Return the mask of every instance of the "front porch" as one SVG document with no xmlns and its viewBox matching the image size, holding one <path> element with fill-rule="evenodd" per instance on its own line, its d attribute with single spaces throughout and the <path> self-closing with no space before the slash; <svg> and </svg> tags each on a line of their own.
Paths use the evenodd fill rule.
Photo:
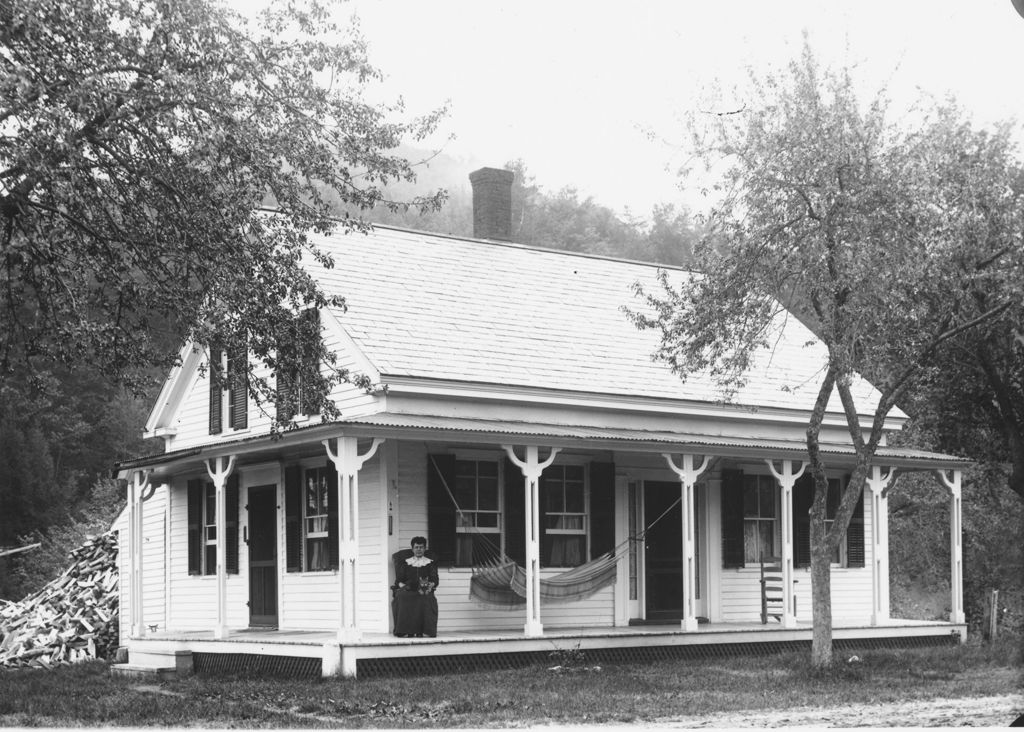
<svg viewBox="0 0 1024 732">
<path fill-rule="evenodd" d="M 569 628 L 547 631 L 540 637 L 524 637 L 521 628 L 499 631 L 446 633 L 436 638 L 399 638 L 383 633 L 364 633 L 360 640 L 339 645 L 336 632 L 259 629 L 230 629 L 225 638 L 214 638 L 214 631 L 160 632 L 128 641 L 129 663 L 115 668 L 118 672 L 167 676 L 197 672 L 237 672 L 268 671 L 298 676 L 380 676 L 404 673 L 452 672 L 537 665 L 559 665 L 558 652 L 582 651 L 587 664 L 632 663 L 671 658 L 758 654 L 810 648 L 812 628 L 810 622 L 801 622 L 787 629 L 776 623 L 706 623 L 693 630 L 683 630 L 676 624 L 597 628 Z M 934 645 L 962 642 L 966 637 L 966 625 L 952 622 L 890 619 L 883 626 L 835 623 L 832 636 L 837 649 Z"/>
</svg>

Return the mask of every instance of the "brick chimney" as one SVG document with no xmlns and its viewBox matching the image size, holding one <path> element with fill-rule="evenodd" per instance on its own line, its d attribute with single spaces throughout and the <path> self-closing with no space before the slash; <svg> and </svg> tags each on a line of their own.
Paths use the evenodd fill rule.
<svg viewBox="0 0 1024 732">
<path fill-rule="evenodd" d="M 512 171 L 485 167 L 470 173 L 469 177 L 473 192 L 473 229 L 475 238 L 505 241 L 511 241 L 511 191 L 514 175 Z"/>
</svg>

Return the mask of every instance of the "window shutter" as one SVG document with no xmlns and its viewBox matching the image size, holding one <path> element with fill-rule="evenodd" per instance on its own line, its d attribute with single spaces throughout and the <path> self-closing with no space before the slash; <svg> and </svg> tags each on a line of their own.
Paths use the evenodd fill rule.
<svg viewBox="0 0 1024 732">
<path fill-rule="evenodd" d="M 302 567 L 302 469 L 298 464 L 285 468 L 285 498 L 286 570 L 290 572 L 300 572 Z"/>
<path fill-rule="evenodd" d="M 615 464 L 610 462 L 591 462 L 590 467 L 590 533 L 591 559 L 596 558 L 614 549 L 615 545 Z"/>
<path fill-rule="evenodd" d="M 222 349 L 216 345 L 211 345 L 208 375 L 209 381 L 209 434 L 220 434 L 222 430 L 222 388 L 221 369 Z"/>
<path fill-rule="evenodd" d="M 427 456 L 427 483 L 428 541 L 440 564 L 453 565 L 456 557 L 456 508 L 453 504 L 453 500 L 445 486 L 454 491 L 456 456 L 445 454 L 433 454 Z"/>
<path fill-rule="evenodd" d="M 320 376 L 319 349 L 321 336 L 320 331 L 320 311 L 314 307 L 300 313 L 300 325 L 301 345 L 299 349 L 302 390 L 299 396 L 300 402 L 297 406 L 302 415 L 314 415 L 320 413 L 320 403 L 324 394 L 318 383 Z"/>
<path fill-rule="evenodd" d="M 525 525 L 525 479 L 520 468 L 506 457 L 504 463 L 504 497 L 505 519 L 504 529 L 505 535 L 505 555 L 521 566 L 525 565 L 526 532 Z"/>
<path fill-rule="evenodd" d="M 228 477 L 225 487 L 225 496 L 226 508 L 225 512 L 226 526 L 226 573 L 231 574 L 239 574 L 238 512 L 239 505 L 239 479 L 237 473 Z"/>
<path fill-rule="evenodd" d="M 811 566 L 810 534 L 810 520 L 809 511 L 813 502 L 815 486 L 813 476 L 809 473 L 805 473 L 795 482 L 793 490 L 793 513 L 795 566 L 799 568 Z"/>
<path fill-rule="evenodd" d="M 229 355 L 229 424 L 234 429 L 247 429 L 248 405 L 248 376 L 247 372 L 248 360 L 247 346 L 242 346 Z"/>
<path fill-rule="evenodd" d="M 743 473 L 739 470 L 723 470 L 721 488 L 722 526 L 722 541 L 723 567 L 728 568 L 741 568 L 745 566 L 744 558 Z"/>
<path fill-rule="evenodd" d="M 862 490 L 855 508 L 846 534 L 847 554 L 847 567 L 857 567 L 861 568 L 865 566 L 864 525 L 864 494 Z"/>
<path fill-rule="evenodd" d="M 187 543 L 188 551 L 188 574 L 193 575 L 202 575 L 202 518 L 203 496 L 203 480 L 196 479 L 187 481 L 187 490 L 188 539 Z"/>
<path fill-rule="evenodd" d="M 339 516 L 338 493 L 339 478 L 334 462 L 329 460 L 326 466 L 328 485 L 327 507 L 328 515 L 328 553 L 330 569 L 338 569 L 340 565 L 339 534 Z"/>
</svg>

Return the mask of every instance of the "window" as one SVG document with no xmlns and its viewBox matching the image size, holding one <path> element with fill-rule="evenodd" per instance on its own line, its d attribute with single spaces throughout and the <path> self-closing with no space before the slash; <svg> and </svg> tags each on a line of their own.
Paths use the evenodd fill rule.
<svg viewBox="0 0 1024 732">
<path fill-rule="evenodd" d="M 295 464 L 285 466 L 285 564 L 287 572 L 306 572 L 335 570 L 339 565 L 337 491 L 337 474 L 332 463 L 328 462 L 308 467 Z"/>
<path fill-rule="evenodd" d="M 209 374 L 209 434 L 221 434 L 225 421 L 232 430 L 247 429 L 248 403 L 248 351 L 244 345 L 229 349 L 214 343 L 210 349 Z"/>
<path fill-rule="evenodd" d="M 843 492 L 841 480 L 831 477 L 828 481 L 828 492 L 826 504 L 826 512 L 825 529 L 826 533 L 831 531 Z M 840 542 L 832 556 L 831 562 L 835 565 L 841 565 L 843 562 L 842 553 L 844 542 Z"/>
<path fill-rule="evenodd" d="M 330 501 L 328 476 L 325 467 L 305 470 L 304 495 L 304 531 L 306 571 L 324 571 L 330 569 L 329 548 L 329 523 L 328 506 Z"/>
<path fill-rule="evenodd" d="M 743 475 L 743 513 L 744 563 L 757 564 L 763 559 L 778 556 L 779 552 L 777 541 L 776 523 L 778 515 L 778 506 L 776 483 L 772 477 L 761 475 Z"/>
<path fill-rule="evenodd" d="M 276 375 L 277 381 L 277 414 L 279 420 L 287 421 L 297 417 L 318 414 L 323 393 L 320 383 L 319 345 L 321 336 L 319 310 L 309 309 L 298 314 L 292 322 L 292 329 L 280 342 Z"/>
<path fill-rule="evenodd" d="M 578 566 L 586 561 L 587 523 L 587 512 L 584 467 L 579 465 L 557 465 L 546 468 L 541 478 L 540 495 L 542 518 L 541 566 L 558 567 Z"/>
<path fill-rule="evenodd" d="M 216 525 L 216 492 L 213 483 L 207 481 L 203 488 L 203 574 L 213 574 L 216 570 L 216 548 L 217 544 Z"/>
<path fill-rule="evenodd" d="M 188 548 L 188 570 L 190 575 L 212 575 L 217 573 L 217 548 L 220 538 L 217 531 L 217 506 L 216 491 L 213 483 L 199 478 L 187 482 Z M 232 474 L 227 480 L 225 487 L 225 537 L 226 573 L 238 574 L 238 475 Z"/>
<path fill-rule="evenodd" d="M 493 557 L 501 551 L 502 515 L 501 507 L 502 503 L 497 461 L 455 460 L 454 498 L 459 510 L 456 514 L 455 566 L 473 566 L 481 561 Z"/>
</svg>

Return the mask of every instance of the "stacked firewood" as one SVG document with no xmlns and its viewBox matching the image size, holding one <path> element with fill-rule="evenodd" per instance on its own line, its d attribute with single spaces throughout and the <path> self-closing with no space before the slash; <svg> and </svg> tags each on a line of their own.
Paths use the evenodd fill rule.
<svg viewBox="0 0 1024 732">
<path fill-rule="evenodd" d="M 114 655 L 118 642 L 118 604 L 117 533 L 110 532 L 89 540 L 71 553 L 72 563 L 59 577 L 22 601 L 0 605 L 0 666 L 13 667 L 33 666 L 46 668 Z"/>
</svg>

